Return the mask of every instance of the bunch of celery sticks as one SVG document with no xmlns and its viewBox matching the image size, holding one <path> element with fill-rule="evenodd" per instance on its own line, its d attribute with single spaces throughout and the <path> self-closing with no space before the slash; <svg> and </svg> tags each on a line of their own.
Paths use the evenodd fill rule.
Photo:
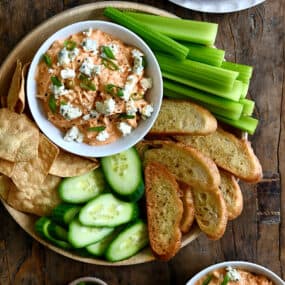
<svg viewBox="0 0 285 285">
<path fill-rule="evenodd" d="M 204 22 L 165 17 L 129 11 L 121 11 L 115 8 L 109 7 L 104 10 L 104 15 L 114 21 L 131 30 L 143 38 L 154 52 L 160 66 L 163 77 L 164 96 L 180 99 L 189 99 L 203 106 L 213 113 L 218 120 L 234 127 L 252 134 L 256 131 L 258 120 L 252 117 L 254 106 L 254 101 L 246 99 L 253 68 L 250 66 L 224 61 L 225 51 L 213 47 L 217 35 L 218 25 L 213 23 Z"/>
</svg>

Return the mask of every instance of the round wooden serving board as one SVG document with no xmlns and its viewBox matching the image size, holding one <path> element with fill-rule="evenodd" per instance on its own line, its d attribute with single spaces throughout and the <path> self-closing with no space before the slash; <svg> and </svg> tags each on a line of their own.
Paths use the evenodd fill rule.
<svg viewBox="0 0 285 285">
<path fill-rule="evenodd" d="M 68 10 L 53 17 L 39 26 L 24 38 L 9 55 L 0 68 L 0 96 L 6 96 L 8 91 L 13 72 L 16 64 L 16 60 L 19 59 L 24 63 L 31 61 L 35 53 L 40 46 L 48 37 L 61 28 L 67 25 L 77 22 L 87 20 L 107 20 L 103 15 L 103 9 L 107 6 L 111 6 L 122 9 L 129 9 L 163 16 L 176 17 L 176 16 L 165 11 L 146 5 L 128 2 L 111 1 L 84 5 Z M 114 263 L 107 262 L 103 260 L 94 258 L 84 257 L 56 247 L 42 239 L 35 233 L 34 228 L 36 217 L 16 210 L 12 208 L 4 202 L 2 201 L 7 210 L 17 223 L 30 235 L 35 239 L 52 250 L 67 257 L 86 263 L 112 266 L 113 265 L 130 265 L 148 262 L 155 259 L 148 248 L 131 258 L 120 262 Z M 186 235 L 183 238 L 182 246 L 185 246 L 197 238 L 200 232 L 197 226 L 194 226 L 190 232 Z"/>
</svg>

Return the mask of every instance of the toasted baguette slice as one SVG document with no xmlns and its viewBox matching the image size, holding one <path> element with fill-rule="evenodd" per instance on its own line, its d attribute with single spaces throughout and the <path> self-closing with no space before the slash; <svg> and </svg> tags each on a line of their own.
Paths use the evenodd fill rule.
<svg viewBox="0 0 285 285">
<path fill-rule="evenodd" d="M 219 188 L 203 189 L 198 187 L 194 187 L 192 189 L 193 199 L 194 197 L 195 217 L 197 222 L 201 230 L 210 238 L 215 240 L 221 238 L 225 231 L 227 223 L 227 211 L 224 199 L 222 194 Z"/>
<path fill-rule="evenodd" d="M 207 110 L 189 101 L 181 100 L 176 100 L 164 99 L 161 107 L 159 115 L 152 128 L 149 134 L 171 135 L 181 135 L 186 134 L 199 135 L 208 134 L 215 131 L 217 127 L 217 122 L 214 116 Z"/>
<path fill-rule="evenodd" d="M 168 260 L 176 254 L 181 245 L 181 233 L 179 228 L 182 216 L 183 208 L 182 202 L 180 196 L 179 188 L 174 176 L 162 165 L 157 163 L 148 163 L 145 168 L 146 199 L 149 237 L 151 249 L 158 258 L 164 260 Z"/>
<path fill-rule="evenodd" d="M 144 152 L 144 163 L 146 164 L 150 162 L 158 162 L 166 166 L 171 173 L 175 175 L 176 179 L 181 181 L 192 186 L 198 186 L 204 188 L 214 188 L 219 186 L 220 182 L 220 177 L 219 172 L 214 162 L 209 158 L 205 156 L 200 152 L 193 148 L 186 146 L 182 144 L 168 141 L 153 141 L 150 143 L 152 148 Z"/>
<path fill-rule="evenodd" d="M 241 190 L 234 176 L 220 169 L 221 183 L 219 187 L 223 195 L 228 213 L 228 220 L 232 220 L 236 218 L 241 214 L 243 207 L 243 198 Z"/>
<path fill-rule="evenodd" d="M 188 233 L 195 219 L 194 210 L 194 202 L 190 186 L 184 183 L 180 182 L 178 182 L 181 191 L 182 197 L 181 197 L 183 205 L 183 214 L 180 225 L 180 229 L 183 234 Z"/>
<path fill-rule="evenodd" d="M 221 168 L 231 173 L 241 179 L 248 182 L 258 182 L 262 177 L 262 169 L 260 164 L 251 147 L 250 143 L 244 139 L 239 139 L 230 133 L 218 128 L 217 131 L 206 136 L 176 136 L 175 139 L 200 151 L 205 155 L 209 157 Z"/>
</svg>

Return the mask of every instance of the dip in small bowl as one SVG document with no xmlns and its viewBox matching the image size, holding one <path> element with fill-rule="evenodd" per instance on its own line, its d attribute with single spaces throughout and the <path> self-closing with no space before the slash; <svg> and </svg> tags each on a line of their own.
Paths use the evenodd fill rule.
<svg viewBox="0 0 285 285">
<path fill-rule="evenodd" d="M 134 145 L 146 135 L 157 117 L 162 99 L 162 78 L 158 64 L 151 50 L 141 39 L 132 32 L 118 25 L 109 22 L 99 21 L 87 21 L 73 24 L 62 29 L 55 33 L 40 47 L 33 60 L 28 74 L 27 91 L 28 102 L 34 119 L 43 133 L 61 148 L 78 155 L 93 157 L 100 157 L 114 154 L 122 151 Z"/>
<path fill-rule="evenodd" d="M 268 269 L 260 265 L 248 262 L 240 261 L 229 261 L 220 263 L 210 266 L 203 270 L 198 273 L 187 282 L 186 285 L 216 285 L 214 284 L 237 285 L 241 284 L 244 285 L 285 285 L 284 281 L 274 273 Z"/>
</svg>

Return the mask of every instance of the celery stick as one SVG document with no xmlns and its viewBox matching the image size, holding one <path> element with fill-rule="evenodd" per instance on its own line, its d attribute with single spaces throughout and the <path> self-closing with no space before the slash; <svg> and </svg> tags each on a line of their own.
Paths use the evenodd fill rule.
<svg viewBox="0 0 285 285">
<path fill-rule="evenodd" d="M 197 103 L 206 107 L 212 106 L 208 109 L 216 114 L 216 113 L 222 115 L 222 114 L 227 117 L 231 119 L 236 120 L 240 117 L 243 109 L 243 105 L 239 103 L 225 99 L 220 97 L 214 96 L 205 92 L 174 82 L 168 80 L 164 80 L 163 85 L 164 83 L 164 94 L 169 97 L 174 97 L 178 99 L 184 99 L 188 98 Z"/>
<path fill-rule="evenodd" d="M 225 61 L 223 62 L 221 67 L 225 69 L 234 71 L 239 72 L 239 75 L 237 79 L 245 83 L 247 83 L 250 79 L 252 77 L 253 67 L 246 65 L 236 63 Z"/>
<path fill-rule="evenodd" d="M 191 87 L 195 87 L 199 89 L 207 91 L 208 90 L 211 95 L 215 95 L 221 97 L 226 98 L 230 100 L 238 102 L 241 96 L 241 94 L 243 86 L 241 82 L 237 80 L 234 82 L 232 90 L 228 92 L 223 92 L 215 90 L 210 90 L 208 89 L 203 86 L 198 85 L 187 79 L 162 71 L 163 78 L 165 79 L 165 78 L 184 84 Z"/>
<path fill-rule="evenodd" d="M 252 135 L 255 131 L 257 127 L 258 123 L 258 120 L 254 118 L 246 116 L 242 116 L 239 120 L 232 120 L 225 118 L 221 116 L 215 115 L 218 120 L 232 126 L 247 132 Z"/>
<path fill-rule="evenodd" d="M 223 50 L 212 47 L 209 47 L 197 44 L 186 42 L 179 42 L 188 48 L 189 50 L 189 54 L 188 52 L 187 58 L 191 60 L 200 62 L 211 65 L 220 67 L 221 66 L 224 59 L 225 53 L 225 51 Z"/>
<path fill-rule="evenodd" d="M 249 86 L 250 83 L 248 81 L 247 83 L 243 83 L 243 89 L 242 87 L 241 97 L 239 98 L 244 99 L 246 97 L 248 92 Z"/>
<path fill-rule="evenodd" d="M 218 27 L 217 23 L 211 23 L 199 21 L 187 20 L 175 18 L 171 18 L 146 14 L 133 12 L 125 12 L 125 14 L 131 16 L 142 23 L 158 32 L 162 33 L 174 39 L 188 41 L 195 43 L 207 45 L 213 45 L 215 41 L 217 33 Z"/>
<path fill-rule="evenodd" d="M 184 59 L 188 53 L 188 49 L 182 45 L 175 41 L 165 35 L 158 32 L 141 23 L 132 17 L 122 12 L 115 8 L 108 7 L 104 9 L 104 16 L 105 16 L 122 25 L 126 27 L 134 32 L 143 38 L 151 47 L 156 48 L 167 53 L 171 54 L 177 58 Z"/>
<path fill-rule="evenodd" d="M 253 113 L 255 105 L 255 102 L 251 100 L 246 99 L 242 99 L 241 98 L 240 103 L 244 105 L 243 106 L 242 116 L 251 116 Z"/>
<path fill-rule="evenodd" d="M 184 60 L 178 61 L 174 58 L 162 53 L 155 53 L 157 59 L 161 69 L 164 72 L 170 73 L 178 77 L 186 79 L 191 82 L 191 86 L 208 92 L 223 96 L 223 93 L 231 91 L 233 87 L 234 82 L 238 74 L 237 72 L 229 71 L 221 68 L 190 60 Z"/>
</svg>

